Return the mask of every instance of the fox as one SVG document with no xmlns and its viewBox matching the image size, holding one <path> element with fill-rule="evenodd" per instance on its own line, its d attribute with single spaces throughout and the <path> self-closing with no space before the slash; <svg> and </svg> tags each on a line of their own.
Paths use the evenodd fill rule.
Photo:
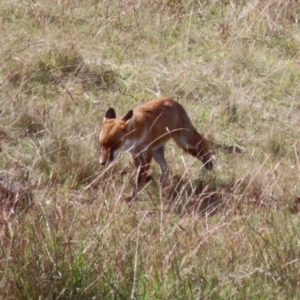
<svg viewBox="0 0 300 300">
<path fill-rule="evenodd" d="M 99 161 L 101 165 L 109 165 L 116 159 L 122 150 L 130 152 L 134 166 L 137 171 L 135 182 L 131 196 L 126 198 L 126 202 L 131 202 L 137 195 L 142 186 L 153 178 L 149 175 L 149 171 L 152 158 L 158 163 L 160 171 L 159 185 L 164 188 L 168 186 L 169 174 L 169 169 L 165 159 L 164 150 L 164 146 L 170 139 L 174 140 L 177 146 L 194 157 L 202 161 L 206 169 L 210 170 L 213 168 L 216 158 L 216 154 L 211 144 L 197 131 L 183 106 L 177 101 L 170 98 L 159 98 L 147 102 L 134 109 L 130 109 L 127 113 L 120 118 L 117 118 L 114 108 L 110 107 L 105 113 L 99 137 L 100 153 Z"/>
</svg>

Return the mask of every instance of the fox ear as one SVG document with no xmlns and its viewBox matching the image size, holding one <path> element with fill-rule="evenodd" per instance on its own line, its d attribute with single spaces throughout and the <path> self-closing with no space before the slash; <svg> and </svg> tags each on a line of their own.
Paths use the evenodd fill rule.
<svg viewBox="0 0 300 300">
<path fill-rule="evenodd" d="M 122 118 L 122 120 L 126 122 L 127 124 L 128 122 L 132 117 L 133 115 L 133 110 L 129 110 Z"/>
<path fill-rule="evenodd" d="M 114 109 L 113 108 L 109 108 L 106 113 L 104 119 L 114 119 L 116 118 L 116 114 Z"/>
<path fill-rule="evenodd" d="M 131 131 L 131 121 L 133 114 L 133 110 L 129 110 L 122 118 L 123 122 L 124 120 L 126 125 L 126 130 L 127 132 Z"/>
</svg>

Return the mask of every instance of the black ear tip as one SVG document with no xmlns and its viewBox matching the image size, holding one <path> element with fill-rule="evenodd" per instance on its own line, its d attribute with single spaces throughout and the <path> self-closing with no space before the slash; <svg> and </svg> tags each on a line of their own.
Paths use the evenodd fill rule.
<svg viewBox="0 0 300 300">
<path fill-rule="evenodd" d="M 133 114 L 133 110 L 131 110 L 133 109 L 129 110 L 128 114 L 129 118 L 132 118 Z"/>
<path fill-rule="evenodd" d="M 107 111 L 105 115 L 105 118 L 108 119 L 114 119 L 116 118 L 116 114 L 114 109 L 110 107 Z"/>
</svg>

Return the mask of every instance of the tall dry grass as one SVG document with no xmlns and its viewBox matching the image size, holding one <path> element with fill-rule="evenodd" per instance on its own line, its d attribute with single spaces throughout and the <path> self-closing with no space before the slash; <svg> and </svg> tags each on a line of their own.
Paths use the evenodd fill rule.
<svg viewBox="0 0 300 300">
<path fill-rule="evenodd" d="M 10 207 L 8 197 L 1 193 L 0 296 L 5 299 L 297 299 L 299 292 L 299 171 L 299 42 L 299 4 L 295 1 L 194 1 L 48 1 L 0 1 L 0 150 L 1 176 L 9 175 L 12 181 L 24 185 L 35 203 L 26 209 L 18 203 L 29 199 L 13 190 L 10 198 L 19 197 L 16 205 Z M 184 105 L 197 128 L 214 143 L 218 153 L 218 164 L 213 172 L 206 172 L 199 162 L 177 150 L 172 143 L 167 146 L 167 157 L 172 178 L 172 193 L 165 195 L 157 187 L 158 168 L 152 164 L 153 180 L 139 194 L 137 200 L 128 205 L 124 202 L 133 182 L 133 171 L 127 155 L 123 154 L 113 166 L 104 169 L 99 166 L 96 142 L 104 112 L 112 105 L 121 114 L 147 100 L 160 96 L 172 96 Z"/>
</svg>

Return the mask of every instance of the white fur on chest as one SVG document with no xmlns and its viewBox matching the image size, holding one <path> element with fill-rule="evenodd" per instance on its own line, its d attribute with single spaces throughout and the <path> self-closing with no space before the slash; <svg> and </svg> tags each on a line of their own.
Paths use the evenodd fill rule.
<svg viewBox="0 0 300 300">
<path fill-rule="evenodd" d="M 125 151 L 134 152 L 134 150 L 135 148 L 140 146 L 144 141 L 147 135 L 147 131 L 144 131 L 141 137 L 135 139 L 133 138 L 126 138 L 123 144 L 123 148 Z"/>
<path fill-rule="evenodd" d="M 135 146 L 136 144 L 134 139 L 126 139 L 123 144 L 123 147 L 124 151 L 127 151 L 131 152 L 131 151 Z"/>
</svg>

